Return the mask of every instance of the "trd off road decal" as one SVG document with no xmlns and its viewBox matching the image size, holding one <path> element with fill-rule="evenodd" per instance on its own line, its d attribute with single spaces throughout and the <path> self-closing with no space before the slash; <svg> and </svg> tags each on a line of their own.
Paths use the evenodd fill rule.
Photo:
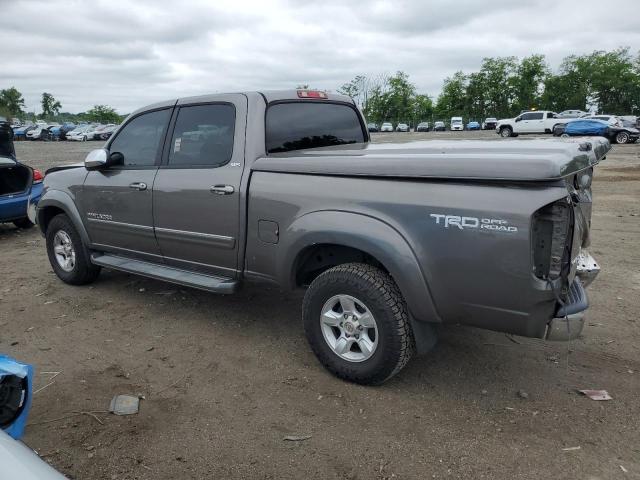
<svg viewBox="0 0 640 480">
<path fill-rule="evenodd" d="M 484 218 L 432 213 L 430 217 L 434 219 L 436 224 L 446 228 L 457 228 L 461 230 L 470 229 L 474 229 L 490 231 L 509 232 L 517 232 L 519 228 L 509 225 L 508 221 L 502 219 Z"/>
</svg>

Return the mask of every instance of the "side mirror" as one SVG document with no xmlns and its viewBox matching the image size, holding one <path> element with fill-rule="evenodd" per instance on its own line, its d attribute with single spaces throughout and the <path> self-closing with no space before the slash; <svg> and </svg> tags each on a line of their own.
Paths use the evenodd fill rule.
<svg viewBox="0 0 640 480">
<path fill-rule="evenodd" d="M 124 156 L 122 153 L 118 152 L 113 152 L 109 154 L 108 160 L 108 164 L 109 166 L 116 165 L 124 165 Z"/>
<path fill-rule="evenodd" d="M 84 161 L 85 168 L 88 170 L 93 170 L 98 169 L 107 165 L 108 158 L 106 149 L 96 149 L 89 152 Z"/>
<path fill-rule="evenodd" d="M 522 120 L 522 118 L 520 117 L 516 117 L 515 120 L 515 122 L 518 122 Z"/>
</svg>

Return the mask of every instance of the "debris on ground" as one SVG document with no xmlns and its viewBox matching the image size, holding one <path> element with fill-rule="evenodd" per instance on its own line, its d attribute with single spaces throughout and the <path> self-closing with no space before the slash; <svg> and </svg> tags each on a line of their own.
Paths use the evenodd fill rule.
<svg viewBox="0 0 640 480">
<path fill-rule="evenodd" d="M 579 392 L 586 396 L 595 401 L 605 401 L 613 399 L 606 390 L 579 390 Z"/>
<path fill-rule="evenodd" d="M 517 391 L 517 393 L 519 397 L 523 399 L 527 399 L 529 398 L 529 394 L 525 391 L 521 389 Z"/>
<path fill-rule="evenodd" d="M 622 472 L 627 473 L 628 473 L 628 471 L 623 465 L 619 465 L 619 466 L 622 471 Z"/>
<path fill-rule="evenodd" d="M 139 397 L 130 395 L 115 395 L 112 400 L 110 404 L 109 411 L 117 415 L 128 415 L 137 414 L 139 410 Z"/>
<path fill-rule="evenodd" d="M 574 451 L 579 450 L 582 448 L 579 446 L 574 446 L 576 447 L 571 447 L 563 448 L 562 451 Z"/>
<path fill-rule="evenodd" d="M 292 442 L 308 440 L 308 439 L 312 438 L 312 435 L 288 435 L 290 436 L 286 436 L 282 439 L 285 441 L 292 441 Z"/>
</svg>

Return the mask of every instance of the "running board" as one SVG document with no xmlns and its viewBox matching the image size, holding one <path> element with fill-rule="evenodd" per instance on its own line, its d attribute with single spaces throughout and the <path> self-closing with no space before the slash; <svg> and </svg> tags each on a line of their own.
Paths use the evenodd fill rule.
<svg viewBox="0 0 640 480">
<path fill-rule="evenodd" d="M 93 253 L 91 256 L 91 262 L 96 265 L 129 273 L 136 274 L 147 277 L 220 294 L 230 294 L 235 292 L 239 285 L 238 281 L 230 278 L 220 277 L 183 270 L 163 265 L 160 265 L 110 254 L 101 254 Z"/>
</svg>

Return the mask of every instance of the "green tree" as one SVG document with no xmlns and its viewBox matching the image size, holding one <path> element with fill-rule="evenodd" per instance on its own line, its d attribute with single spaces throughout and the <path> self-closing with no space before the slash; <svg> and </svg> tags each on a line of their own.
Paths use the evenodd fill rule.
<svg viewBox="0 0 640 480">
<path fill-rule="evenodd" d="M 482 72 L 475 72 L 468 75 L 465 93 L 465 110 L 469 116 L 469 120 L 475 120 L 481 122 L 488 116 L 487 107 L 487 97 L 485 89 L 486 79 Z"/>
<path fill-rule="evenodd" d="M 367 103 L 371 88 L 369 79 L 363 75 L 358 75 L 337 89 L 338 93 L 351 97 L 360 108 L 364 108 Z"/>
<path fill-rule="evenodd" d="M 429 121 L 432 119 L 434 112 L 434 107 L 432 99 L 427 95 L 419 94 L 414 97 L 413 103 L 413 120 L 414 126 L 423 121 Z"/>
<path fill-rule="evenodd" d="M 42 109 L 42 116 L 47 117 L 56 116 L 59 112 L 61 108 L 61 103 L 54 98 L 52 94 L 45 92 L 42 95 L 41 103 Z"/>
<path fill-rule="evenodd" d="M 462 71 L 458 71 L 451 77 L 445 78 L 442 91 L 438 98 L 435 111 L 438 119 L 448 119 L 453 116 L 466 116 L 465 107 L 467 103 L 466 94 L 467 82 L 467 78 Z"/>
<path fill-rule="evenodd" d="M 23 109 L 25 106 L 25 102 L 21 93 L 14 87 L 0 90 L 0 107 L 8 116 L 15 117 L 23 113 Z"/>
<path fill-rule="evenodd" d="M 550 74 L 550 72 L 543 55 L 536 54 L 523 58 L 517 67 L 515 74 L 512 79 L 514 94 L 515 98 L 513 107 L 516 113 L 533 108 L 540 108 L 546 79 Z"/>
<path fill-rule="evenodd" d="M 480 71 L 484 78 L 485 83 L 486 101 L 486 112 L 487 116 L 495 116 L 503 118 L 508 117 L 519 112 L 516 105 L 514 109 L 514 79 L 517 69 L 517 59 L 514 57 L 502 57 L 500 58 L 484 58 L 482 64 Z"/>
<path fill-rule="evenodd" d="M 118 123 L 121 121 L 121 117 L 117 113 L 115 109 L 106 105 L 95 105 L 92 109 L 88 110 L 84 115 L 87 120 L 92 122 L 107 123 Z"/>
</svg>

